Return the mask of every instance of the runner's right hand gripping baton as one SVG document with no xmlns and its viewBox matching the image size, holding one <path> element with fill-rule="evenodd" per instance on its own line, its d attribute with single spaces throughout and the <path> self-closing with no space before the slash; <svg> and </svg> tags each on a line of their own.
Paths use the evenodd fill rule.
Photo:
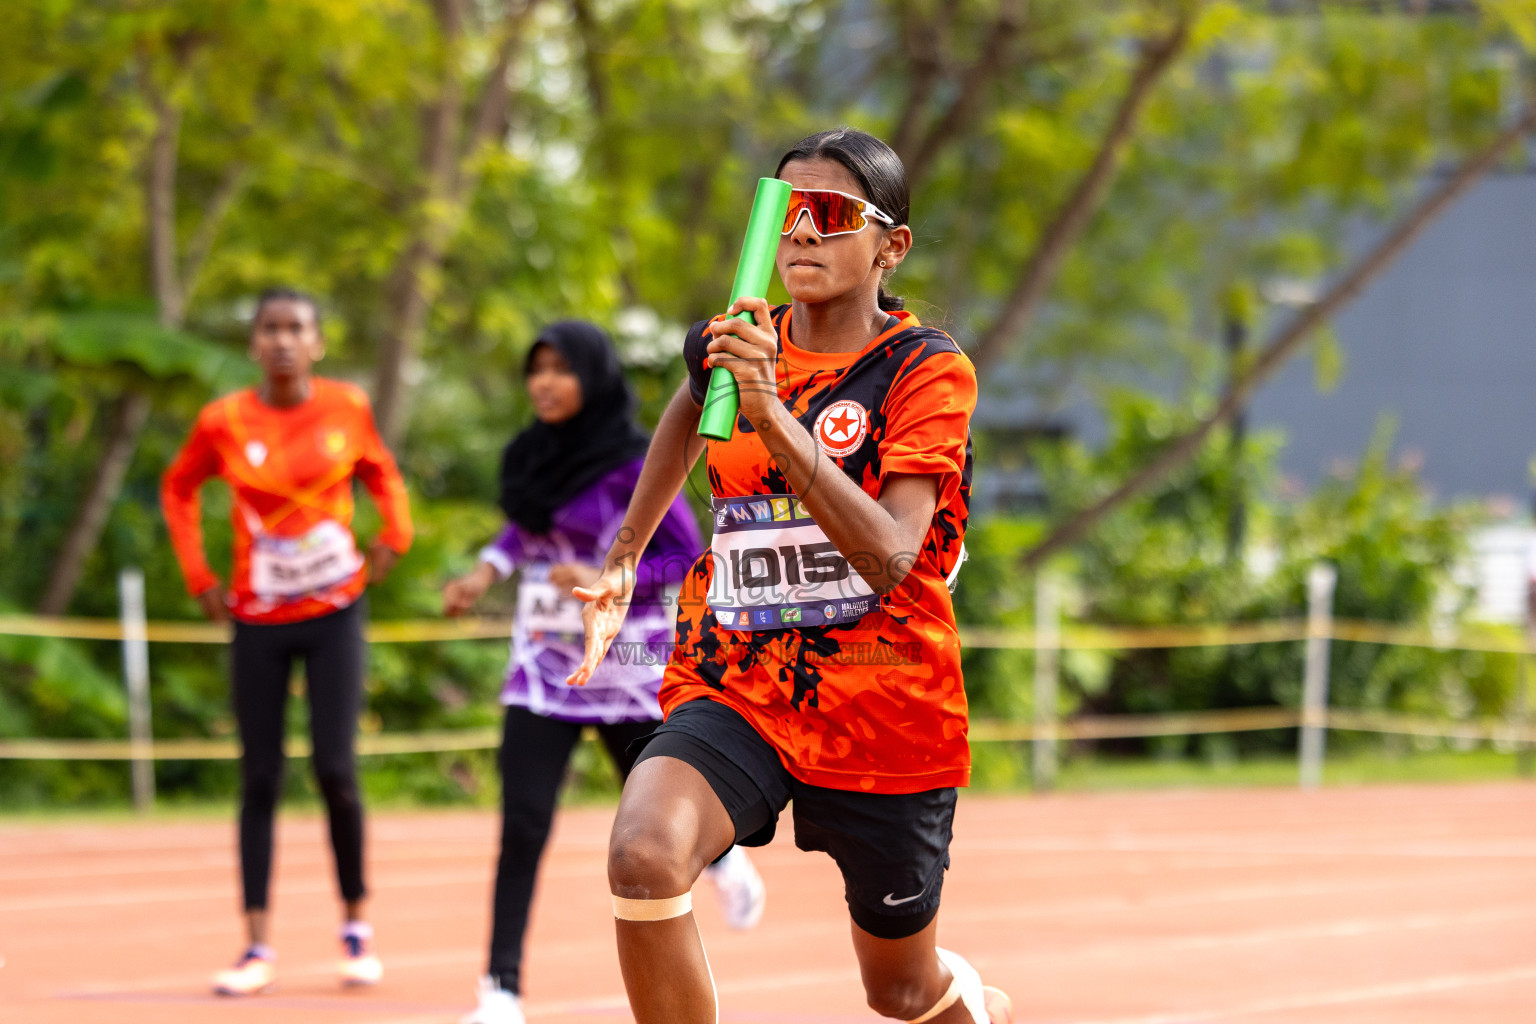
<svg viewBox="0 0 1536 1024">
<path fill-rule="evenodd" d="M 792 190 L 788 182 L 775 178 L 760 178 L 758 184 L 731 292 L 731 304 L 744 297 L 764 297 L 774 272 L 777 249 Z M 715 440 L 730 440 L 735 427 L 739 406 L 738 386 L 731 371 L 717 365 L 712 371 L 698 429 L 699 435 Z M 751 324 L 756 322 L 748 311 L 735 315 Z"/>
</svg>

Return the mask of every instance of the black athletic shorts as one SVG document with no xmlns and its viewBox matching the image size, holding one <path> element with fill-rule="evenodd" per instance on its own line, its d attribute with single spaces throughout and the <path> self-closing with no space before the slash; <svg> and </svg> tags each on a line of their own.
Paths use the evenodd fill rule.
<svg viewBox="0 0 1536 1024">
<path fill-rule="evenodd" d="M 950 787 L 909 794 L 886 794 L 846 791 L 805 784 L 787 772 L 774 748 L 738 713 L 715 700 L 695 699 L 675 708 L 664 723 L 646 739 L 636 763 L 655 756 L 673 757 L 689 764 L 703 774 L 732 817 L 739 846 L 763 846 L 774 838 L 778 815 L 792 800 L 796 847 L 830 854 L 842 872 L 851 917 L 860 928 L 881 938 L 898 939 L 918 933 L 934 919 L 938 910 L 944 872 L 947 868 L 957 790 Z"/>
</svg>

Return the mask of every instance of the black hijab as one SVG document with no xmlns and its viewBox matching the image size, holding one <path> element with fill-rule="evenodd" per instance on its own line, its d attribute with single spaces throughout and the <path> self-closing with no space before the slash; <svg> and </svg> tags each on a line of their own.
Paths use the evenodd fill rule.
<svg viewBox="0 0 1536 1024">
<path fill-rule="evenodd" d="M 509 518 L 534 535 L 548 533 L 553 511 L 612 470 L 645 454 L 650 439 L 632 420 L 636 402 L 624 376 L 618 356 L 606 332 L 584 321 L 559 321 L 546 327 L 529 351 L 525 367 L 525 377 L 540 344 L 549 345 L 561 354 L 581 383 L 582 408 L 568 421 L 551 425 L 537 419 L 509 442 L 502 454 L 499 504 Z"/>
</svg>

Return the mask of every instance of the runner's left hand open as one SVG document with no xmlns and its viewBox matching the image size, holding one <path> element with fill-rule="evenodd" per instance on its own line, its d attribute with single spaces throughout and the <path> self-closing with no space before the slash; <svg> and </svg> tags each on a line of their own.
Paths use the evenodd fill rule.
<svg viewBox="0 0 1536 1024">
<path fill-rule="evenodd" d="M 629 611 L 629 597 L 634 581 L 633 573 L 628 564 L 618 563 L 606 570 L 591 586 L 575 588 L 571 593 L 585 603 L 582 614 L 585 637 L 584 657 L 580 665 L 566 680 L 568 685 L 585 685 L 607 653 Z"/>
</svg>

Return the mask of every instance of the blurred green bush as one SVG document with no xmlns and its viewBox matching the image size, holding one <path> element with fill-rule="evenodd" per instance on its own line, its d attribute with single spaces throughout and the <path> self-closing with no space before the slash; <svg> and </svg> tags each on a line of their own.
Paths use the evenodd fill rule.
<svg viewBox="0 0 1536 1024">
<path fill-rule="evenodd" d="M 1343 467 L 1309 494 L 1288 496 L 1277 469 L 1279 438 L 1268 434 L 1248 438 L 1234 451 L 1230 436 L 1215 437 L 1194 462 L 1153 492 L 1128 504 L 1050 569 L 1061 577 L 1068 620 L 1121 627 L 1253 622 L 1305 617 L 1307 571 L 1320 560 L 1338 568 L 1334 616 L 1387 623 L 1455 625 L 1466 617 L 1471 597 L 1452 577 L 1479 514 L 1469 506 L 1439 507 L 1423 492 L 1410 466 L 1391 464 L 1391 424 L 1384 423 L 1356 467 Z M 1300 704 L 1304 645 L 1290 642 L 1226 647 L 1062 652 L 1059 713 L 1104 715 Z M 1335 706 L 1416 712 L 1458 718 L 1507 713 L 1513 698 L 1517 669 L 1515 656 L 1335 641 L 1330 648 L 1330 695 Z M 1040 447 L 1033 453 L 1044 480 L 1051 516 L 1065 516 L 1126 478 L 1193 417 L 1151 396 L 1123 392 L 1111 397 L 1109 438 L 1098 451 L 1077 443 Z M 995 519 L 973 525 L 967 540 L 973 554 L 955 596 L 961 622 L 1028 628 L 1033 620 L 1034 581 L 1016 570 L 1019 557 L 1044 530 L 1043 519 Z M 1026 721 L 1033 716 L 1031 651 L 969 650 L 964 658 L 974 715 Z M 1224 759 L 1294 749 L 1294 729 L 1249 733 L 1076 743 L 1074 752 Z M 1025 770 L 1016 750 L 977 745 L 979 780 L 1018 781 Z M 1239 502 L 1245 526 L 1235 545 L 1229 531 Z M 1331 745 L 1361 741 L 1338 733 Z"/>
</svg>

